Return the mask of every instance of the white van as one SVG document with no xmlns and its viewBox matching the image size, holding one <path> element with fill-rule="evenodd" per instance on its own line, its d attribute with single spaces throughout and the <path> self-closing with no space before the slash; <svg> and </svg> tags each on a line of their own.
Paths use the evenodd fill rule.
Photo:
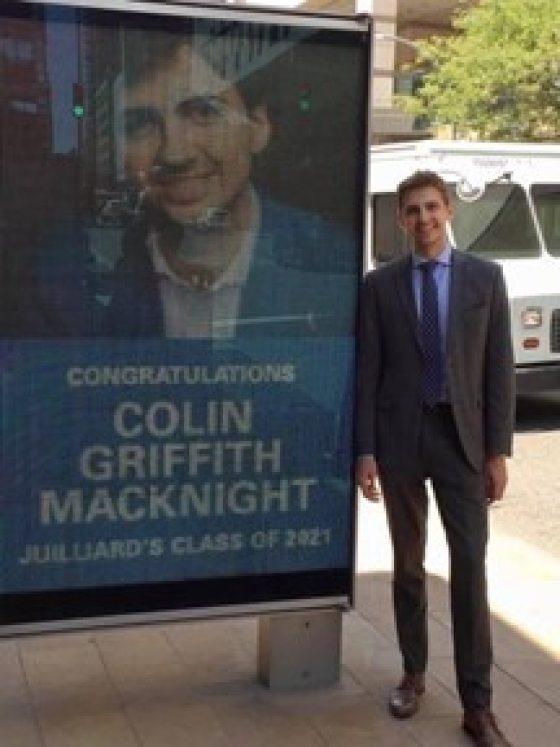
<svg viewBox="0 0 560 747">
<path fill-rule="evenodd" d="M 518 394 L 560 389 L 560 145 L 492 143 L 429 140 L 417 142 L 375 146 L 370 149 L 370 202 L 368 234 L 370 238 L 367 269 L 405 253 L 407 249 L 403 233 L 395 226 L 397 184 L 415 171 L 427 169 L 437 172 L 451 187 L 455 216 L 449 229 L 451 242 L 462 250 L 494 260 L 502 266 L 510 299 Z"/>
</svg>

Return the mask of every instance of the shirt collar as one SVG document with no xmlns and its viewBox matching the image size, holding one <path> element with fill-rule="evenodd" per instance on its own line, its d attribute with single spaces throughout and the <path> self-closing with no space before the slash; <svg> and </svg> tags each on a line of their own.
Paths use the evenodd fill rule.
<svg viewBox="0 0 560 747">
<path fill-rule="evenodd" d="M 442 265 L 449 266 L 451 262 L 451 255 L 453 248 L 451 244 L 447 243 L 445 247 L 441 253 L 433 260 Z M 414 268 L 417 269 L 428 261 L 423 257 L 415 253 L 412 254 L 413 264 Z"/>
<path fill-rule="evenodd" d="M 253 216 L 252 227 L 246 234 L 240 250 L 225 270 L 207 290 L 207 292 L 213 292 L 225 286 L 241 286 L 245 283 L 253 257 L 257 237 L 260 231 L 261 221 L 261 205 L 255 191 L 251 188 L 251 208 Z M 148 239 L 148 247 L 150 252 L 155 273 L 167 278 L 176 284 L 193 291 L 193 286 L 175 273 L 169 265 L 159 247 L 156 234 L 152 233 Z"/>
</svg>

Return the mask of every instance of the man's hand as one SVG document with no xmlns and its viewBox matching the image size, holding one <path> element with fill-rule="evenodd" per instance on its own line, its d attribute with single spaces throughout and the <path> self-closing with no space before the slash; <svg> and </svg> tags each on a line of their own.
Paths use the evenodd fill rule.
<svg viewBox="0 0 560 747">
<path fill-rule="evenodd" d="M 378 483 L 378 472 L 376 460 L 371 456 L 363 456 L 358 458 L 356 468 L 356 481 L 366 499 L 372 501 L 378 501 L 380 494 Z"/>
<path fill-rule="evenodd" d="M 498 456 L 490 457 L 486 460 L 485 470 L 486 495 L 489 504 L 502 499 L 504 494 L 507 482 L 507 475 L 506 458 L 503 454 Z"/>
</svg>

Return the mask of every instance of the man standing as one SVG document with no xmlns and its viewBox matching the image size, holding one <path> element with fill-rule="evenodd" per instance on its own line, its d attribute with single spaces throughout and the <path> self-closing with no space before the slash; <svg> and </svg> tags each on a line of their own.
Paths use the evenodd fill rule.
<svg viewBox="0 0 560 747">
<path fill-rule="evenodd" d="M 427 171 L 414 173 L 398 187 L 398 222 L 413 245 L 413 253 L 368 274 L 364 281 L 360 325 L 357 402 L 357 481 L 367 499 L 376 500 L 380 480 L 394 552 L 393 597 L 398 640 L 403 659 L 404 674 L 400 685 L 390 694 L 389 707 L 394 717 L 405 718 L 416 712 L 424 686 L 428 650 L 424 559 L 427 507 L 426 479 L 430 479 L 450 549 L 450 588 L 456 675 L 459 695 L 464 710 L 463 728 L 478 746 L 508 745 L 491 712 L 491 682 L 492 650 L 485 567 L 488 526 L 488 505 L 502 498 L 507 481 L 506 458 L 511 452 L 514 411 L 514 381 L 508 305 L 502 273 L 497 265 L 457 251 L 448 243 L 446 227 L 452 213 L 446 186 L 437 174 Z"/>
</svg>

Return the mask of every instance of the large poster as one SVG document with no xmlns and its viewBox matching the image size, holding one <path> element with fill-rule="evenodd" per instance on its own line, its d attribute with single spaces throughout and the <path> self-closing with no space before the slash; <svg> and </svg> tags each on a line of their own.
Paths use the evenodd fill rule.
<svg viewBox="0 0 560 747">
<path fill-rule="evenodd" d="M 0 624 L 5 626 L 107 616 L 321 599 L 347 600 L 351 592 L 353 545 L 352 419 L 356 294 L 362 259 L 368 59 L 368 31 L 351 24 L 324 29 L 269 17 L 150 6 L 150 14 L 47 2 L 2 4 L 0 15 L 0 347 L 2 447 L 0 457 Z"/>
</svg>

